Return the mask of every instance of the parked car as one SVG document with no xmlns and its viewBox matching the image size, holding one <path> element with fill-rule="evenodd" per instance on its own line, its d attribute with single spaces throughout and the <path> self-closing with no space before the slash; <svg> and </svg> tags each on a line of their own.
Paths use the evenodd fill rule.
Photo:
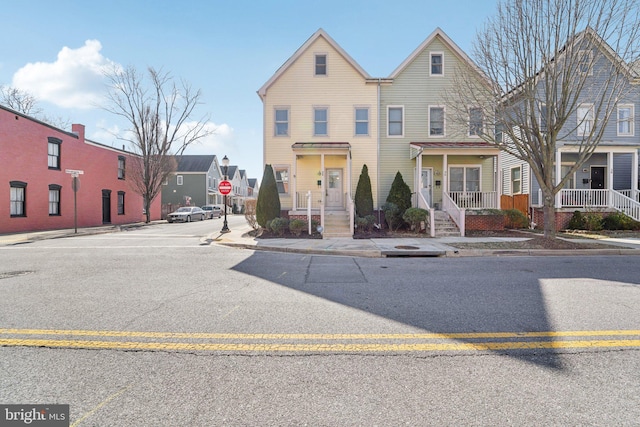
<svg viewBox="0 0 640 427">
<path fill-rule="evenodd" d="M 207 219 L 220 218 L 222 214 L 222 210 L 219 206 L 215 205 L 206 205 L 201 207 L 204 210 L 207 215 L 206 217 Z"/>
<path fill-rule="evenodd" d="M 171 213 L 167 216 L 167 221 L 170 223 L 179 221 L 184 222 L 190 222 L 194 220 L 204 220 L 207 214 L 199 207 L 180 207 L 175 211 Z"/>
</svg>

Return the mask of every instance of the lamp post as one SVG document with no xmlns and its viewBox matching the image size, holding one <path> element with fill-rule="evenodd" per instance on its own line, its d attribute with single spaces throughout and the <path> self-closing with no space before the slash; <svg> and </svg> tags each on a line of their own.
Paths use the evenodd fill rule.
<svg viewBox="0 0 640 427">
<path fill-rule="evenodd" d="M 223 228 L 221 229 L 221 233 L 227 233 L 231 231 L 228 227 L 227 216 L 227 194 L 225 194 L 224 197 L 224 219 Z M 222 160 L 222 163 L 224 171 L 224 176 L 225 182 L 228 178 L 228 170 L 229 160 L 227 156 L 225 155 Z"/>
</svg>

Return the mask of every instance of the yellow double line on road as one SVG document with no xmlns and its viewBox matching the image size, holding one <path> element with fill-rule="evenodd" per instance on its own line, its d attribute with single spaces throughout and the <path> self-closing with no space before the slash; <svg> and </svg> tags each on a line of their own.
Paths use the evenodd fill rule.
<svg viewBox="0 0 640 427">
<path fill-rule="evenodd" d="M 522 332 L 388 334 L 255 334 L 110 331 L 25 329 L 0 329 L 0 346 L 98 349 L 152 351 L 239 352 L 270 353 L 382 353 L 484 351 L 495 351 L 549 349 L 640 348 L 640 330 L 560 331 Z"/>
</svg>

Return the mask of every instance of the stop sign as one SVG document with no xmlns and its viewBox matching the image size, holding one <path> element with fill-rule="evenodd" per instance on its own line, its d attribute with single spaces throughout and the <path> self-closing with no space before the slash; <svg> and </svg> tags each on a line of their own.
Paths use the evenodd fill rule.
<svg viewBox="0 0 640 427">
<path fill-rule="evenodd" d="M 231 192 L 232 188 L 231 182 L 227 181 L 228 180 L 224 180 L 219 183 L 218 189 L 219 191 L 222 195 L 227 195 Z"/>
</svg>

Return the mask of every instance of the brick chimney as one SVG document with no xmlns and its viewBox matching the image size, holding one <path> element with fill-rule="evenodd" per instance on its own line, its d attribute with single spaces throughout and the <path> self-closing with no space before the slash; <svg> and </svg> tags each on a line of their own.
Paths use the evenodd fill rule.
<svg viewBox="0 0 640 427">
<path fill-rule="evenodd" d="M 72 124 L 72 132 L 78 135 L 79 139 L 80 142 L 84 142 L 85 138 L 85 126 L 81 124 Z"/>
</svg>

